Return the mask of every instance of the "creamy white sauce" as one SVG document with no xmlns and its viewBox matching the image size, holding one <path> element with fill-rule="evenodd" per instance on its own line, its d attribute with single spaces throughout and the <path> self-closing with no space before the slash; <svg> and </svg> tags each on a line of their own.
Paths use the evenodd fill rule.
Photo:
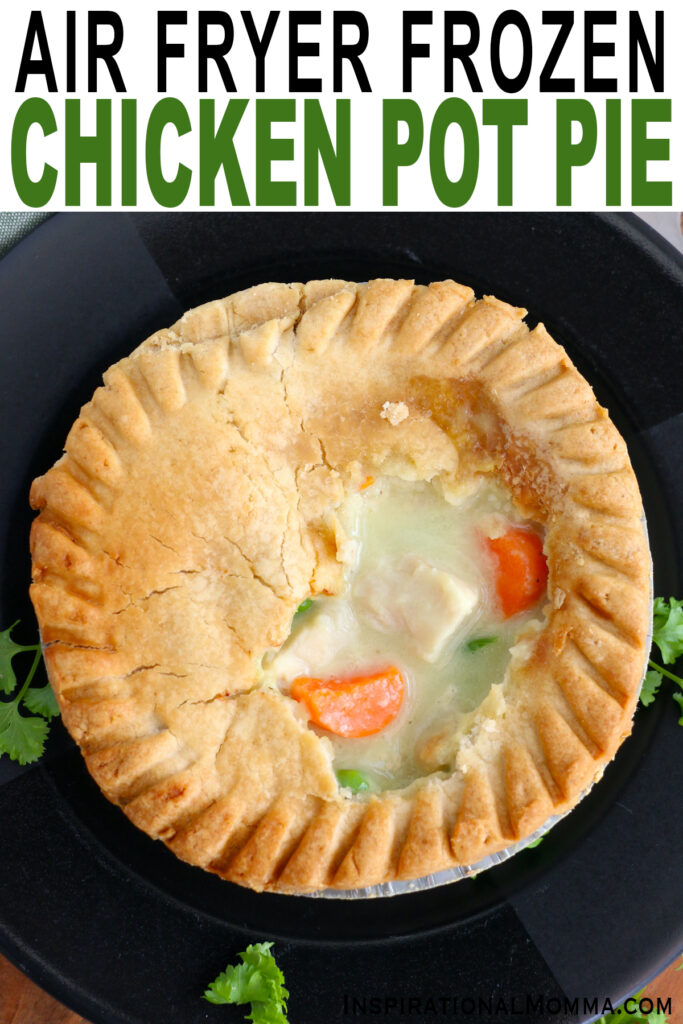
<svg viewBox="0 0 683 1024">
<path fill-rule="evenodd" d="M 508 522 L 521 522 L 504 488 L 492 481 L 483 482 L 474 493 L 447 501 L 433 485 L 385 478 L 348 500 L 338 514 L 344 530 L 353 543 L 344 545 L 348 559 L 345 590 L 338 596 L 317 598 L 310 609 L 295 617 L 290 637 L 280 650 L 264 659 L 265 680 L 287 693 L 291 681 L 298 676 L 322 678 L 367 674 L 392 664 L 401 670 L 407 687 L 399 715 L 386 729 L 371 737 L 345 739 L 317 729 L 332 742 L 335 769 L 357 769 L 367 774 L 377 789 L 398 788 L 431 771 L 446 767 L 429 751 L 428 740 L 445 722 L 456 728 L 459 719 L 482 703 L 493 683 L 502 682 L 516 636 L 534 614 L 535 609 L 505 621 L 498 607 L 491 567 L 482 538 L 501 534 Z M 491 636 L 497 640 L 474 651 L 467 649 L 468 640 Z"/>
</svg>

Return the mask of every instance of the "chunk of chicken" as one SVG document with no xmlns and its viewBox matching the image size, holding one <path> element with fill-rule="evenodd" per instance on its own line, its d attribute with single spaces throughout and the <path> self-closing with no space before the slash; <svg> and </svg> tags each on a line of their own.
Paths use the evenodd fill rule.
<svg viewBox="0 0 683 1024">
<path fill-rule="evenodd" d="M 354 586 L 354 596 L 373 626 L 383 632 L 399 632 L 405 636 L 422 659 L 430 663 L 436 661 L 448 640 L 471 614 L 477 605 L 479 597 L 477 590 L 453 576 L 432 566 L 415 555 L 406 555 L 395 563 L 376 565 L 356 579 Z"/>
</svg>

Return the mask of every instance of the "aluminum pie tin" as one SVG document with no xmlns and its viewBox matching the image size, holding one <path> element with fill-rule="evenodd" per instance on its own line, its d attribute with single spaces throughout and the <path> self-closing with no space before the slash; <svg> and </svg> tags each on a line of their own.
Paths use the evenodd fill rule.
<svg viewBox="0 0 683 1024">
<path fill-rule="evenodd" d="M 563 814 L 551 816 L 531 835 L 470 865 L 458 866 L 415 879 L 381 883 L 363 888 L 343 890 L 328 888 L 303 894 L 312 898 L 342 900 L 351 900 L 387 897 L 425 891 L 453 883 L 481 872 L 504 862 L 542 837 L 556 824 L 571 813 L 572 808 Z M 647 670 L 652 637 L 652 611 L 646 643 L 646 653 L 641 680 L 641 687 Z M 650 608 L 653 600 L 653 565 L 650 557 Z M 578 804 L 592 789 L 597 779 L 584 790 L 574 806 Z M 646 520 L 643 514 L 642 525 L 649 547 L 649 540 Z M 41 645 L 43 656 L 45 652 L 45 645 L 41 638 Z"/>
<path fill-rule="evenodd" d="M 470 865 L 458 866 L 411 880 L 387 882 L 363 888 L 342 890 L 328 888 L 305 894 L 308 896 L 323 899 L 353 900 L 395 896 L 425 891 L 456 882 L 464 878 L 472 877 L 483 871 L 501 864 L 545 835 L 552 827 L 565 818 L 592 789 L 599 778 L 595 778 L 591 784 L 584 790 L 572 808 L 563 814 L 551 816 L 531 835 Z M 653 622 L 652 617 L 652 606 L 654 590 L 652 561 L 650 556 L 649 592 L 650 600 L 650 620 L 645 650 L 645 661 L 641 677 L 641 687 L 647 670 L 652 639 Z M 649 549 L 649 540 L 646 520 L 643 514 L 641 521 Z M 600 778 L 605 766 L 596 773 Z"/>
</svg>

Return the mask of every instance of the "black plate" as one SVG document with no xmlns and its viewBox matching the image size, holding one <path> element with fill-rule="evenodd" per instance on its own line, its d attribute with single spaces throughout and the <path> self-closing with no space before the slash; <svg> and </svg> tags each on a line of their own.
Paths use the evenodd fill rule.
<svg viewBox="0 0 683 1024">
<path fill-rule="evenodd" d="M 388 1020 L 434 1016 L 467 1015 L 474 999 L 474 1020 L 522 1019 L 561 1022 L 593 1018 L 582 999 L 620 999 L 664 966 L 681 947 L 683 912 L 680 878 L 680 734 L 675 703 L 663 696 L 649 709 L 637 712 L 635 729 L 600 784 L 539 846 L 476 878 L 440 889 L 387 899 L 352 902 L 253 894 L 186 866 L 136 830 L 100 796 L 63 728 L 55 726 L 44 763 L 24 770 L 0 761 L 0 947 L 20 968 L 70 1006 L 96 1022 L 187 1024 L 242 1019 L 240 1010 L 211 1007 L 199 998 L 207 982 L 250 941 L 274 937 L 291 993 L 291 1019 L 299 1024 L 372 1016 Z M 587 215 L 248 214 L 212 215 L 60 215 L 43 224 L 0 263 L 0 301 L 5 329 L 0 351 L 4 395 L 0 623 L 21 617 L 25 643 L 35 634 L 27 594 L 28 482 L 53 462 L 80 405 L 87 400 L 106 366 L 192 305 L 261 281 L 337 277 L 410 276 L 423 282 L 450 276 L 529 308 L 531 321 L 543 320 L 594 385 L 627 439 L 644 494 L 654 556 L 656 593 L 679 593 L 683 513 L 680 449 L 682 434 L 680 367 L 683 260 L 635 218 Z M 552 1000 L 535 1015 L 526 998 Z"/>
</svg>

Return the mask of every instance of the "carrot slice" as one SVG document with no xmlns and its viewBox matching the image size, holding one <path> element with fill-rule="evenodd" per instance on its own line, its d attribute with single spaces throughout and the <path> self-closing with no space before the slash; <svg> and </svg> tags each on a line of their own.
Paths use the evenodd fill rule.
<svg viewBox="0 0 683 1024">
<path fill-rule="evenodd" d="M 536 534 L 523 528 L 513 527 L 497 538 L 486 538 L 486 543 L 495 563 L 496 577 L 496 589 L 504 617 L 508 618 L 532 607 L 546 590 L 548 574 L 547 562 L 542 549 L 542 539 Z"/>
<path fill-rule="evenodd" d="M 352 677 L 323 679 L 298 676 L 291 684 L 290 695 L 305 705 L 311 719 L 319 726 L 339 736 L 356 738 L 378 733 L 393 721 L 401 707 L 404 695 L 405 685 L 401 672 L 393 665 L 371 674 Z"/>
</svg>

